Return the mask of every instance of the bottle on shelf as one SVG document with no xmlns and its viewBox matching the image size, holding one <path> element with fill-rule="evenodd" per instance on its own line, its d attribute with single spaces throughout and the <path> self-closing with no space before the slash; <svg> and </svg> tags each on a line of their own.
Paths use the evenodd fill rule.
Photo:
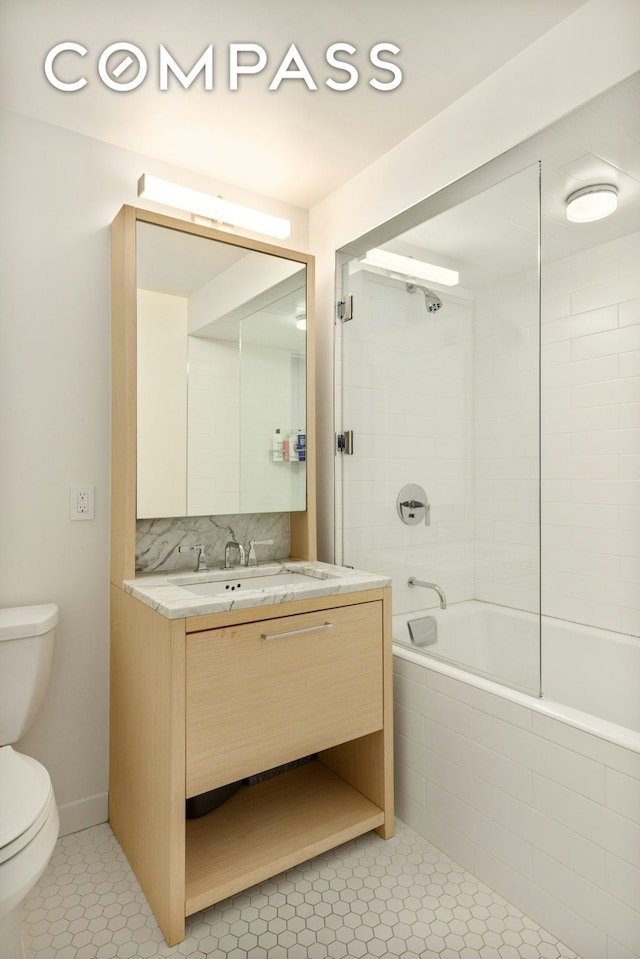
<svg viewBox="0 0 640 959">
<path fill-rule="evenodd" d="M 289 452 L 288 459 L 293 462 L 299 461 L 298 460 L 297 432 L 293 430 L 289 436 L 288 443 Z"/>
<path fill-rule="evenodd" d="M 298 461 L 303 462 L 306 460 L 306 434 L 299 428 L 296 435 L 296 443 L 297 457 Z"/>
<path fill-rule="evenodd" d="M 284 460 L 284 439 L 279 428 L 276 429 L 272 439 L 272 460 L 275 462 L 280 462 Z"/>
</svg>

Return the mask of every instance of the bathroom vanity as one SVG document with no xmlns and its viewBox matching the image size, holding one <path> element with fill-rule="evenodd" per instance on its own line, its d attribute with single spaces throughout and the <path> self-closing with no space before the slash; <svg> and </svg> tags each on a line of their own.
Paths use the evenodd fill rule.
<svg viewBox="0 0 640 959">
<path fill-rule="evenodd" d="M 138 580 L 112 589 L 110 821 L 170 945 L 183 939 L 185 917 L 373 828 L 386 837 L 393 833 L 393 789 L 391 763 L 390 587 L 376 584 L 376 578 L 347 571 L 318 585 L 326 594 L 304 599 L 304 586 L 297 593 L 263 590 L 242 596 L 247 605 L 255 595 L 261 605 L 235 609 L 233 600 L 223 597 L 227 611 L 197 613 L 208 601 L 190 599 L 181 616 L 176 598 L 162 612 L 153 607 L 164 587 L 140 585 Z M 185 799 L 310 755 L 316 759 L 253 785 L 243 785 L 231 798 L 202 818 L 185 819 Z M 173 598 L 179 588 L 169 583 L 165 591 Z"/>
<path fill-rule="evenodd" d="M 291 552 L 296 560 L 200 573 L 176 570 L 135 575 L 136 493 L 135 228 L 138 219 L 229 243 L 215 231 L 125 207 L 112 226 L 113 330 L 110 753 L 109 820 L 170 946 L 184 939 L 185 917 L 372 829 L 385 837 L 393 835 L 391 590 L 386 578 L 315 562 L 315 517 L 312 350 L 307 353 L 307 412 L 306 509 L 291 509 Z M 186 800 L 232 783 L 242 783 L 232 796 L 201 818 L 186 819 Z M 309 274 L 312 258 L 262 245 L 262 251 L 304 260 Z M 232 243 L 253 247 L 248 241 L 233 237 Z"/>
</svg>

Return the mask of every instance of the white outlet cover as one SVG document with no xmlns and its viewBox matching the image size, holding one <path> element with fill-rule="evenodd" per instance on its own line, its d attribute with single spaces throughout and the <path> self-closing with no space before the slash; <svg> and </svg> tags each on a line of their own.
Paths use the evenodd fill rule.
<svg viewBox="0 0 640 959">
<path fill-rule="evenodd" d="M 95 515 L 94 510 L 94 486 L 91 484 L 82 484 L 69 486 L 69 516 L 71 521 L 93 520 Z"/>
</svg>

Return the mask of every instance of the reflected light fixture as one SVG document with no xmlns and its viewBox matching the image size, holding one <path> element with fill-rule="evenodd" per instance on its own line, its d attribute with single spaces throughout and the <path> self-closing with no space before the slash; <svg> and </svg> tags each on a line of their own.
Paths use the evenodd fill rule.
<svg viewBox="0 0 640 959">
<path fill-rule="evenodd" d="M 289 220 L 261 212 L 252 208 L 225 201 L 224 199 L 190 189 L 143 173 L 138 182 L 138 196 L 167 205 L 223 223 L 230 224 L 254 232 L 280 239 L 287 239 L 291 233 L 291 224 Z"/>
<path fill-rule="evenodd" d="M 307 321 L 306 312 L 303 310 L 296 312 L 296 325 L 298 330 L 303 330 L 303 331 L 307 329 Z"/>
<path fill-rule="evenodd" d="M 579 189 L 570 194 L 566 200 L 567 209 L 566 213 L 568 221 L 578 223 L 594 221 L 606 217 L 615 211 L 617 207 L 617 188 L 609 184 L 596 184 Z"/>
<path fill-rule="evenodd" d="M 448 286 L 458 285 L 459 281 L 459 275 L 458 271 L 438 266 L 415 258 L 394 253 L 385 250 L 374 248 L 354 263 L 354 271 L 368 266 L 389 271 L 404 276 L 423 280 Z"/>
</svg>

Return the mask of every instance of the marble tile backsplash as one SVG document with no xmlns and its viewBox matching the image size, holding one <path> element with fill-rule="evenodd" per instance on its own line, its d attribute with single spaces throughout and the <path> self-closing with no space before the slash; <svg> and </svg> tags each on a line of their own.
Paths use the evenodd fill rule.
<svg viewBox="0 0 640 959">
<path fill-rule="evenodd" d="M 205 547 L 205 558 L 210 567 L 223 564 L 225 545 L 230 539 L 240 543 L 248 550 L 249 540 L 273 539 L 273 545 L 259 547 L 258 562 L 289 558 L 290 551 L 290 513 L 260 513 L 256 514 L 235 514 L 212 516 L 142 519 L 137 521 L 136 532 L 136 571 L 166 570 L 190 567 L 195 564 L 195 553 L 179 553 L 178 546 L 201 544 Z"/>
</svg>

